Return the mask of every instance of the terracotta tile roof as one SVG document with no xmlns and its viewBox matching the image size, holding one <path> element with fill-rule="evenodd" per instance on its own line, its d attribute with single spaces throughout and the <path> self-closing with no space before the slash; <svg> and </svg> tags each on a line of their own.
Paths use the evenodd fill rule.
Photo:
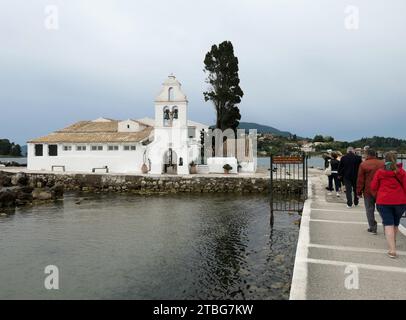
<svg viewBox="0 0 406 320">
<path fill-rule="evenodd" d="M 141 131 L 137 132 L 118 132 L 118 125 L 119 121 L 114 120 L 107 122 L 81 121 L 43 137 L 42 137 L 28 141 L 28 143 L 97 143 L 120 142 L 139 142 L 148 138 L 153 130 L 153 127 L 148 127 Z"/>
<path fill-rule="evenodd" d="M 117 132 L 118 128 L 118 122 L 120 121 L 114 120 L 113 120 L 109 122 L 104 122 L 84 121 L 80 121 L 65 128 L 57 131 L 55 132 L 66 133 L 64 132 L 77 133 L 81 133 L 104 132 Z"/>
</svg>

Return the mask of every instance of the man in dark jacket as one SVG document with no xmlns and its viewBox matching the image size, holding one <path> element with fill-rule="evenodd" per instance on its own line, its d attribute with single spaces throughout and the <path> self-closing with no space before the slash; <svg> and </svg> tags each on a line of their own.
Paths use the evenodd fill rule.
<svg viewBox="0 0 406 320">
<path fill-rule="evenodd" d="M 354 153 L 354 148 L 350 147 L 347 150 L 347 154 L 341 158 L 340 165 L 339 164 L 338 175 L 343 181 L 346 189 L 347 207 L 350 208 L 354 205 L 357 206 L 359 203 L 359 199 L 357 195 L 357 180 L 359 167 L 362 162 L 362 158 Z M 353 193 L 354 195 L 354 201 L 353 198 Z"/>
<path fill-rule="evenodd" d="M 369 226 L 368 232 L 375 234 L 377 234 L 377 223 L 375 219 L 375 212 L 376 194 L 371 189 L 371 183 L 373 179 L 375 174 L 379 169 L 384 168 L 384 161 L 377 159 L 376 152 L 369 148 L 366 152 L 366 160 L 360 165 L 359 169 L 357 185 L 357 194 L 359 197 L 363 196 L 364 198 L 365 208 Z"/>
</svg>

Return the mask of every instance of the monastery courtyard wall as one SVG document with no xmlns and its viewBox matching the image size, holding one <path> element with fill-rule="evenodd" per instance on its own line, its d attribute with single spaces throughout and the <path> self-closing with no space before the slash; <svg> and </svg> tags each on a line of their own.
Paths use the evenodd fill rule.
<svg viewBox="0 0 406 320">
<path fill-rule="evenodd" d="M 53 172 L 35 172 L 21 169 L 21 168 L 9 168 L 1 170 L 10 174 L 27 175 L 30 186 L 39 188 L 46 187 L 51 187 L 55 185 L 63 185 L 66 190 L 72 190 L 90 192 L 116 192 L 153 193 L 214 193 L 218 192 L 241 193 L 267 193 L 269 190 L 269 177 L 267 173 L 245 174 L 216 174 L 176 175 L 141 175 L 119 174 L 91 174 L 75 173 Z"/>
</svg>

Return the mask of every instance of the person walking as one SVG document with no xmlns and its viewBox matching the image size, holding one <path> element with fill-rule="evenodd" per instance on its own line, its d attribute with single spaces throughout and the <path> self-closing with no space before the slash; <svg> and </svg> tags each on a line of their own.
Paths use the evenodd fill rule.
<svg viewBox="0 0 406 320">
<path fill-rule="evenodd" d="M 341 186 L 340 181 L 338 177 L 338 170 L 340 162 L 339 160 L 338 162 L 338 154 L 334 151 L 331 155 L 332 159 L 330 161 L 331 171 L 331 175 L 327 177 L 329 178 L 329 183 L 328 187 L 330 192 L 329 191 L 329 195 L 331 195 L 333 190 L 333 181 L 337 197 L 341 196 L 340 195 L 339 191 Z"/>
<path fill-rule="evenodd" d="M 387 255 L 391 258 L 396 258 L 396 238 L 401 217 L 406 212 L 406 173 L 401 164 L 397 164 L 397 157 L 395 152 L 388 152 L 385 157 L 385 168 L 377 171 L 371 183 L 371 190 L 377 193 L 376 201 L 378 210 L 382 219 L 389 250 Z"/>
<path fill-rule="evenodd" d="M 357 183 L 358 173 L 359 167 L 362 162 L 361 156 L 356 155 L 352 146 L 347 149 L 347 154 L 342 157 L 339 165 L 338 172 L 338 176 L 343 180 L 346 191 L 347 204 L 347 208 L 352 208 L 353 205 L 358 206 L 359 202 L 356 189 L 357 187 Z"/>
<path fill-rule="evenodd" d="M 326 151 L 328 152 L 322 155 L 322 156 L 324 160 L 324 169 L 326 170 L 330 167 L 330 163 L 332 159 L 331 155 L 332 151 L 331 149 L 330 149 Z M 328 174 L 328 187 L 327 185 L 326 190 L 328 190 L 330 193 L 332 190 L 332 188 L 330 188 L 330 174 Z"/>
<path fill-rule="evenodd" d="M 368 148 L 366 151 L 366 158 L 364 162 L 360 165 L 358 174 L 357 185 L 357 193 L 358 197 L 363 197 L 366 211 L 367 220 L 369 225 L 368 232 L 377 235 L 377 223 L 375 217 L 376 193 L 371 190 L 371 183 L 373 179 L 376 172 L 380 169 L 384 168 L 384 161 L 377 158 L 376 152 L 372 149 Z"/>
<path fill-rule="evenodd" d="M 338 155 L 337 160 L 340 161 L 341 161 L 342 156 L 343 158 L 343 153 L 342 155 L 341 151 L 337 150 L 339 151 L 336 151 L 337 155 Z M 340 192 L 343 191 L 343 185 L 341 180 L 339 176 L 338 179 Z"/>
</svg>

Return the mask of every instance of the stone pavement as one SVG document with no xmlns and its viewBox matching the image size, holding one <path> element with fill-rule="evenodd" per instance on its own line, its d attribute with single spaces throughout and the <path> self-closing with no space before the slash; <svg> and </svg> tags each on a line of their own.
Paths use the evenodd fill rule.
<svg viewBox="0 0 406 320">
<path fill-rule="evenodd" d="M 362 199 L 359 207 L 347 209 L 344 194 L 338 199 L 335 194 L 329 196 L 325 190 L 327 179 L 322 171 L 310 170 L 311 190 L 309 199 L 306 203 L 303 213 L 294 269 L 290 299 L 406 299 L 406 232 L 404 228 L 402 230 L 405 234 L 399 233 L 397 242 L 399 258 L 394 260 L 386 256 L 387 248 L 379 215 L 376 213 L 379 226 L 377 235 L 370 234 L 366 231 L 368 227 Z"/>
</svg>

